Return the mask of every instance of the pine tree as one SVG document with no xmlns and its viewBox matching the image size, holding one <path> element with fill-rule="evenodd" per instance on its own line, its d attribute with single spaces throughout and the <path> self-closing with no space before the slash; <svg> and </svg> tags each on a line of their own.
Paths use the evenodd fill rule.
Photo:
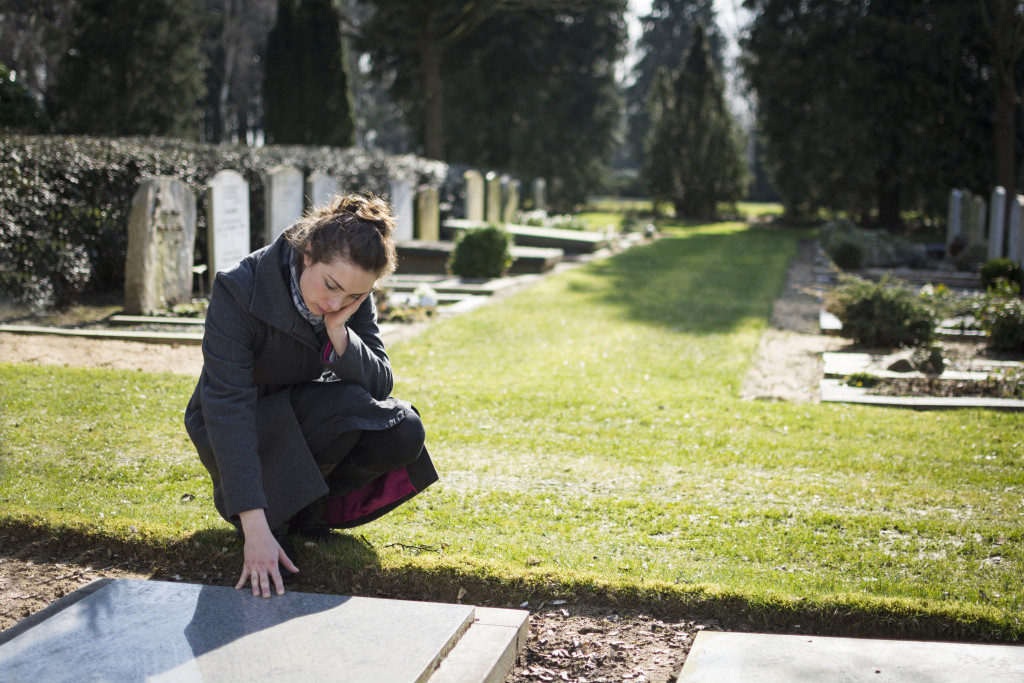
<svg viewBox="0 0 1024 683">
<path fill-rule="evenodd" d="M 645 175 L 652 195 L 668 191 L 678 217 L 703 219 L 714 216 L 719 202 L 734 202 L 742 198 L 746 190 L 747 174 L 738 128 L 725 100 L 723 79 L 712 60 L 704 27 L 699 23 L 694 30 L 693 45 L 673 79 L 669 90 L 662 84 L 652 91 L 651 119 L 655 121 L 646 151 L 656 162 L 647 163 Z"/>
<path fill-rule="evenodd" d="M 60 63 L 49 103 L 59 129 L 65 132 L 101 135 L 164 135 L 195 139 L 198 135 L 199 101 L 204 91 L 202 58 L 199 47 L 202 36 L 199 16 L 192 5 L 174 0 L 80 0 L 71 25 L 67 54 Z"/>
<path fill-rule="evenodd" d="M 355 129 L 345 53 L 340 30 L 340 19 L 330 0 L 279 0 L 277 21 L 268 38 L 264 88 L 267 138 L 269 142 L 280 144 L 326 145 L 344 147 L 353 145 Z"/>
</svg>

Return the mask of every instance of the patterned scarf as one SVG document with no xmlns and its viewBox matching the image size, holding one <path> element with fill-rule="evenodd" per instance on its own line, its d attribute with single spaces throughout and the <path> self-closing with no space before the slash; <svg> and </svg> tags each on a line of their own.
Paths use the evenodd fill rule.
<svg viewBox="0 0 1024 683">
<path fill-rule="evenodd" d="M 300 261 L 301 255 L 296 249 L 290 249 L 289 268 L 290 274 L 289 283 L 293 301 L 300 315 L 318 331 L 325 328 L 323 317 L 312 314 L 304 302 L 299 284 L 300 278 Z"/>
</svg>

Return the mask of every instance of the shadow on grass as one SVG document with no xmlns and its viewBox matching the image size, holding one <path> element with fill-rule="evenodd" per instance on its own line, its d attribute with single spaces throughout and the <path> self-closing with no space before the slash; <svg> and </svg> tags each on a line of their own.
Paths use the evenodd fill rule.
<svg viewBox="0 0 1024 683">
<path fill-rule="evenodd" d="M 590 271 L 606 281 L 594 286 L 583 279 L 570 280 L 569 291 L 584 294 L 594 294 L 604 301 L 622 309 L 629 318 L 644 323 L 696 334 L 711 334 L 733 331 L 745 320 L 769 318 L 774 301 L 783 286 L 788 261 L 796 254 L 799 236 L 762 227 L 752 227 L 733 231 L 680 233 L 632 249 L 590 266 Z"/>
<path fill-rule="evenodd" d="M 622 613 L 643 613 L 667 620 L 717 620 L 728 630 L 739 630 L 858 637 L 1010 642 L 1024 641 L 1024 625 L 1018 615 L 1007 615 L 990 608 L 922 601 L 837 595 L 814 601 L 795 598 L 749 595 L 712 585 L 680 585 L 640 580 L 614 583 L 583 575 L 561 574 L 532 569 L 511 573 L 481 564 L 445 558 L 438 548 L 403 547 L 409 558 L 382 568 L 377 550 L 356 532 L 336 533 L 333 541 L 297 551 L 302 572 L 290 589 L 294 591 L 510 607 L 526 604 L 536 611 L 555 600 L 564 600 L 567 608 L 599 608 Z M 231 530 L 207 529 L 168 544 L 166 538 L 142 532 L 125 537 L 91 525 L 54 527 L 40 518 L 0 518 L 0 556 L 27 559 L 24 548 L 44 544 L 49 562 L 67 561 L 89 546 L 110 558 L 129 558 L 150 568 L 150 579 L 233 586 L 241 570 L 242 543 Z"/>
</svg>

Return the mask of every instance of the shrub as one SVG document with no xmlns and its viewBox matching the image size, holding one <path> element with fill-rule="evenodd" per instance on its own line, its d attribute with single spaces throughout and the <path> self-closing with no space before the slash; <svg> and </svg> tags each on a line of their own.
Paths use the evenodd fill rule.
<svg viewBox="0 0 1024 683">
<path fill-rule="evenodd" d="M 1014 283 L 1020 288 L 1024 288 L 1024 274 L 1022 271 L 1021 265 L 1007 258 L 999 258 L 990 260 L 983 264 L 979 271 L 983 289 L 987 290 L 992 289 L 998 279 L 1004 279 Z"/>
<path fill-rule="evenodd" d="M 931 310 L 912 289 L 903 283 L 884 278 L 878 283 L 854 277 L 844 277 L 840 285 L 831 291 L 826 302 L 826 309 L 838 317 L 842 324 L 841 335 L 869 347 L 917 346 L 929 343 L 934 338 L 935 318 Z"/>
<path fill-rule="evenodd" d="M 35 308 L 71 303 L 77 293 L 87 286 L 100 290 L 117 289 L 123 285 L 128 222 L 132 198 L 144 176 L 169 175 L 180 179 L 190 186 L 197 199 L 196 263 L 206 262 L 206 183 L 216 172 L 228 168 L 239 171 L 250 185 L 251 247 L 261 246 L 264 216 L 264 172 L 278 164 L 292 164 L 308 174 L 316 170 L 336 176 L 343 191 L 366 191 L 387 195 L 389 179 L 407 179 L 414 185 L 441 183 L 448 165 L 411 156 L 392 156 L 355 149 L 290 146 L 247 147 L 199 144 L 160 138 L 105 138 L 7 135 L 0 139 L 0 295 Z"/>
<path fill-rule="evenodd" d="M 499 226 L 490 225 L 468 229 L 459 235 L 448 264 L 448 270 L 455 275 L 468 278 L 494 278 L 503 276 L 511 265 L 511 238 L 508 232 Z"/>
<path fill-rule="evenodd" d="M 980 314 L 981 326 L 988 336 L 988 343 L 991 348 L 1002 351 L 1024 351 L 1024 301 L 1020 297 L 1021 287 L 1015 283 L 1002 279 L 997 279 L 985 298 Z"/>
<path fill-rule="evenodd" d="M 863 230 L 847 219 L 838 219 L 827 224 L 821 228 L 820 237 L 823 248 L 839 268 L 850 269 L 864 267 L 920 267 L 926 264 L 926 257 L 922 247 L 911 243 L 904 239 L 879 230 Z"/>
</svg>

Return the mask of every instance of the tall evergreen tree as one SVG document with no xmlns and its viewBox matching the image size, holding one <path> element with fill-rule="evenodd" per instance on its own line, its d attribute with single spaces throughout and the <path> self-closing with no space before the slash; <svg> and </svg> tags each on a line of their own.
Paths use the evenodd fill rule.
<svg viewBox="0 0 1024 683">
<path fill-rule="evenodd" d="M 661 67 L 657 71 L 647 99 L 647 110 L 650 121 L 650 126 L 644 149 L 642 175 L 656 214 L 660 212 L 660 206 L 666 202 L 670 202 L 677 193 L 676 175 L 673 169 L 673 159 L 677 144 L 674 133 L 672 108 L 673 100 L 671 77 L 668 69 Z"/>
<path fill-rule="evenodd" d="M 341 38 L 340 19 L 330 0 L 279 0 L 277 22 L 268 37 L 264 87 L 266 134 L 268 143 L 349 146 L 354 143 L 354 124 L 344 45 Z"/>
<path fill-rule="evenodd" d="M 700 23 L 694 28 L 692 47 L 672 81 L 671 91 L 661 93 L 662 101 L 652 101 L 652 118 L 656 120 L 646 152 L 652 156 L 664 155 L 665 159 L 656 169 L 646 165 L 648 184 L 658 192 L 668 188 L 678 217 L 703 219 L 715 216 L 719 202 L 735 202 L 742 198 L 746 190 L 747 172 L 738 128 L 725 100 L 723 78 L 713 62 L 705 29 Z M 666 168 L 671 180 L 651 174 Z"/>
<path fill-rule="evenodd" d="M 696 25 L 701 22 L 706 28 L 713 61 L 721 72 L 724 68 L 724 53 L 725 40 L 717 24 L 713 0 L 653 0 L 649 13 L 640 19 L 642 33 L 637 43 L 639 58 L 633 70 L 633 80 L 625 90 L 627 130 L 621 164 L 638 168 L 643 165 L 642 157 L 652 122 L 648 114 L 647 100 L 659 68 L 674 72 L 679 65 L 681 55 L 687 54 L 692 48 L 692 39 Z"/>
<path fill-rule="evenodd" d="M 51 107 L 58 128 L 66 132 L 100 135 L 165 135 L 193 139 L 198 136 L 199 100 L 203 94 L 203 64 L 199 46 L 202 35 L 200 16 L 192 5 L 174 0 L 79 0 L 68 38 L 68 51 L 59 64 L 55 85 L 49 91 Z"/>
<path fill-rule="evenodd" d="M 840 211 L 887 226 L 899 227 L 904 209 L 921 209 L 933 216 L 944 215 L 950 187 L 965 187 L 987 194 L 993 182 L 992 114 L 994 107 L 990 46 L 986 45 L 979 4 L 952 0 L 888 0 L 882 4 L 850 0 L 807 3 L 802 0 L 745 0 L 754 17 L 744 47 L 744 70 L 757 96 L 758 123 L 765 145 L 767 165 L 790 213 L 814 214 L 819 208 Z"/>
</svg>

